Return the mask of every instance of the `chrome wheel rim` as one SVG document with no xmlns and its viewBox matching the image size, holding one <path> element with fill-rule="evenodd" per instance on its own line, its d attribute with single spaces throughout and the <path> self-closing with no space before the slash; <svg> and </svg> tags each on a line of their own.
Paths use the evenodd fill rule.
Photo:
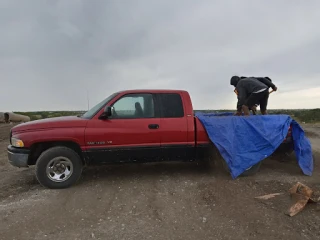
<svg viewBox="0 0 320 240">
<path fill-rule="evenodd" d="M 73 166 L 72 161 L 65 157 L 60 156 L 62 157 L 57 157 L 52 159 L 47 165 L 46 169 L 47 177 L 51 180 L 55 182 L 63 182 L 70 178 L 73 172 Z"/>
</svg>

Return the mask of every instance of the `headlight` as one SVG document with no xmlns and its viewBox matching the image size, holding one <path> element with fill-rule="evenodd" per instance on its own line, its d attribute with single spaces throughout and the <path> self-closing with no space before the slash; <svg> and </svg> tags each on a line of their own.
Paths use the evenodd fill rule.
<svg viewBox="0 0 320 240">
<path fill-rule="evenodd" d="M 12 146 L 21 148 L 24 147 L 24 144 L 22 140 L 14 138 L 11 138 L 11 144 Z"/>
</svg>

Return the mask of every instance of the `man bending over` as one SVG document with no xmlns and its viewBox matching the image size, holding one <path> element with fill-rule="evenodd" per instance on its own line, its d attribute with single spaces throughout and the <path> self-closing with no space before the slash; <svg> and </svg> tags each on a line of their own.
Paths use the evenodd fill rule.
<svg viewBox="0 0 320 240">
<path fill-rule="evenodd" d="M 238 94 L 237 113 L 236 115 L 241 115 L 242 111 L 246 116 L 250 115 L 249 109 L 254 108 L 255 104 L 260 105 L 260 110 L 262 115 L 267 115 L 267 109 L 269 94 L 269 86 L 275 91 L 277 91 L 277 87 L 269 80 L 265 78 L 257 78 L 251 77 L 245 78 L 241 78 L 237 76 L 233 76 L 229 83 L 235 87 Z"/>
</svg>

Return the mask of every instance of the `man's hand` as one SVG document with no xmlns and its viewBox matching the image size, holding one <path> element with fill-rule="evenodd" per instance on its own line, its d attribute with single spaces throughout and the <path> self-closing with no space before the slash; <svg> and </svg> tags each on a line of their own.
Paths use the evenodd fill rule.
<svg viewBox="0 0 320 240">
<path fill-rule="evenodd" d="M 241 116 L 241 112 L 238 111 L 234 113 L 234 116 Z"/>
<path fill-rule="evenodd" d="M 275 86 L 273 89 L 273 91 L 277 91 L 277 87 Z"/>
<path fill-rule="evenodd" d="M 251 107 L 251 110 L 256 111 L 257 110 L 257 106 L 255 105 Z"/>
</svg>

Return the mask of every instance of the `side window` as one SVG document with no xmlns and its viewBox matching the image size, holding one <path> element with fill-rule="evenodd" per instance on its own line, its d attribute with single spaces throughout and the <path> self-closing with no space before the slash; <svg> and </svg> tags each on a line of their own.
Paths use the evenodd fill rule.
<svg viewBox="0 0 320 240">
<path fill-rule="evenodd" d="M 129 94 L 122 97 L 118 100 L 112 105 L 113 109 L 111 118 L 114 119 L 124 119 L 145 118 L 153 118 L 155 115 L 154 110 L 154 106 L 153 95 L 151 94 Z"/>
<path fill-rule="evenodd" d="M 161 112 L 161 117 L 166 118 L 179 118 L 184 116 L 184 112 L 182 100 L 180 94 L 173 93 L 169 93 L 167 94 L 160 94 Z"/>
</svg>

